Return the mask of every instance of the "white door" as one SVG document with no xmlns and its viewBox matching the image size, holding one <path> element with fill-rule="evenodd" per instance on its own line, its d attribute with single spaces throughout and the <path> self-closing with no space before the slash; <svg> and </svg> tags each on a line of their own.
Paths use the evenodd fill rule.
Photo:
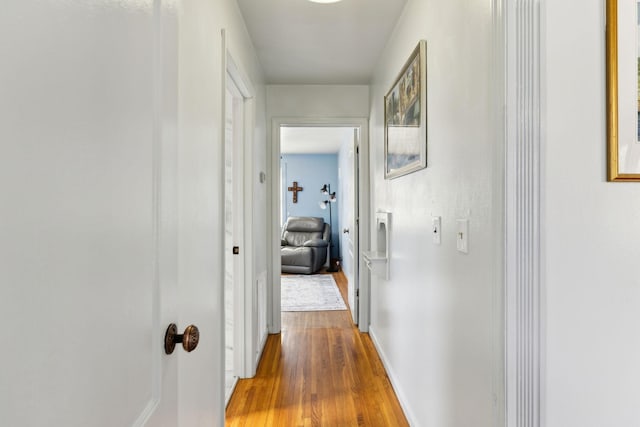
<svg viewBox="0 0 640 427">
<path fill-rule="evenodd" d="M 0 310 L 4 347 L 0 361 L 0 423 L 9 427 L 177 426 L 177 352 L 169 356 L 162 351 L 165 327 L 177 319 L 176 270 L 176 83 L 177 45 L 175 8 L 160 1 L 71 1 L 11 0 L 4 2 L 0 19 Z"/>
<path fill-rule="evenodd" d="M 227 85 L 225 97 L 225 286 L 224 290 L 225 298 L 225 401 L 228 402 L 238 379 L 243 373 L 244 335 L 244 252 L 249 249 L 243 245 L 244 237 L 244 206 L 243 202 L 244 192 L 243 162 L 244 158 L 244 136 L 243 131 L 244 119 L 243 114 L 244 100 L 242 95 L 230 76 L 227 76 Z"/>
<path fill-rule="evenodd" d="M 349 153 L 351 163 L 350 176 L 346 177 L 349 181 L 347 188 L 351 190 L 346 199 L 351 203 L 348 213 L 347 229 L 342 229 L 347 238 L 347 254 L 349 266 L 348 270 L 349 274 L 348 281 L 348 298 L 354 323 L 358 324 L 359 312 L 359 244 L 359 226 L 358 228 L 359 218 L 359 129 L 355 128 L 352 148 Z"/>
</svg>

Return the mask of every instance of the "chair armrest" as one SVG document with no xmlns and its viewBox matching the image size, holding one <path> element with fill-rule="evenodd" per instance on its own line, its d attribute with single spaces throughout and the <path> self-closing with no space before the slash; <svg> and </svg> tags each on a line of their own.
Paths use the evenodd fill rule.
<svg viewBox="0 0 640 427">
<path fill-rule="evenodd" d="M 322 239 L 313 239 L 305 242 L 304 245 L 306 247 L 327 247 L 329 243 Z"/>
</svg>

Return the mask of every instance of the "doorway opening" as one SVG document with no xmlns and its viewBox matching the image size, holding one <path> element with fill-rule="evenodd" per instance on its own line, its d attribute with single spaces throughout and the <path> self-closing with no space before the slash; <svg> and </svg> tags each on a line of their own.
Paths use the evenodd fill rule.
<svg viewBox="0 0 640 427">
<path fill-rule="evenodd" d="M 281 180 L 280 203 L 281 207 L 280 224 L 282 228 L 291 217 L 304 217 L 321 218 L 329 227 L 328 247 L 322 249 L 324 254 L 323 267 L 312 273 L 343 271 L 349 284 L 349 297 L 352 310 L 356 309 L 354 266 L 357 266 L 357 257 L 354 257 L 352 236 L 355 230 L 356 206 L 354 196 L 356 192 L 354 178 L 354 153 L 357 149 L 356 128 L 348 127 L 310 127 L 289 126 L 281 128 L 280 172 Z M 295 273 L 296 266 L 282 265 L 282 271 Z"/>
<path fill-rule="evenodd" d="M 318 217 L 331 226 L 331 238 L 327 258 L 321 271 L 341 270 L 347 280 L 348 288 L 347 294 L 353 322 L 364 332 L 368 330 L 368 275 L 363 275 L 360 260 L 360 249 L 368 247 L 368 233 L 359 231 L 368 229 L 368 159 L 367 119 L 275 119 L 273 125 L 274 145 L 271 171 L 280 178 L 272 182 L 273 205 L 271 210 L 272 224 L 272 279 L 270 315 L 271 324 L 270 333 L 278 333 L 281 328 L 281 276 L 282 268 L 280 247 L 277 243 L 282 236 L 283 227 L 289 217 Z"/>
</svg>

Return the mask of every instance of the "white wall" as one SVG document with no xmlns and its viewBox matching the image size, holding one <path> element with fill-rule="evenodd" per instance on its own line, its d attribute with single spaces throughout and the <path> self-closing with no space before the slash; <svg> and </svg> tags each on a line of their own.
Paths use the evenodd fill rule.
<svg viewBox="0 0 640 427">
<path fill-rule="evenodd" d="M 492 320 L 494 299 L 501 291 L 494 265 L 501 257 L 500 244 L 504 234 L 493 219 L 501 216 L 502 193 L 499 186 L 502 164 L 499 156 L 498 133 L 492 125 L 494 106 L 491 75 L 492 11 L 487 0 L 458 0 L 436 1 L 410 0 L 378 63 L 371 91 L 371 152 L 372 208 L 391 212 L 390 263 L 390 281 L 373 276 L 371 282 L 371 332 L 407 415 L 414 426 L 480 427 L 493 425 L 493 394 L 501 395 L 491 384 L 501 375 L 493 369 L 493 361 L 501 358 L 501 325 Z M 390 181 L 384 179 L 383 98 L 420 38 L 427 40 L 428 168 Z M 469 254 L 456 252 L 456 218 L 469 217 Z M 433 215 L 442 216 L 442 245 L 432 244 L 431 219 Z"/>
<path fill-rule="evenodd" d="M 236 62 L 247 74 L 256 92 L 256 130 L 253 154 L 254 170 L 247 175 L 255 190 L 254 209 L 256 278 L 266 276 L 265 222 L 260 218 L 265 208 L 266 186 L 258 181 L 258 171 L 266 169 L 264 101 L 265 97 L 262 74 L 236 2 L 231 0 L 194 0 L 181 2 L 180 21 L 179 113 L 180 145 L 179 159 L 180 175 L 180 269 L 179 276 L 182 293 L 190 297 L 183 299 L 181 325 L 194 323 L 200 327 L 201 339 L 199 349 L 192 354 L 182 355 L 180 368 L 181 426 L 224 425 L 223 383 L 223 305 L 222 296 L 223 276 L 223 204 L 220 196 L 223 190 L 222 88 L 223 84 L 221 29 L 227 29 L 230 50 Z"/>
<path fill-rule="evenodd" d="M 640 183 L 605 183 L 606 151 L 604 44 L 604 2 L 599 0 L 555 0 L 545 2 L 546 36 L 546 134 L 544 148 L 543 227 L 546 304 L 546 426 L 551 427 L 640 426 L 640 407 L 638 403 L 638 385 L 640 381 L 640 277 L 638 273 L 640 221 Z M 579 19 L 573 19 L 579 8 Z"/>
<path fill-rule="evenodd" d="M 369 113 L 369 87 L 365 85 L 268 85 L 267 90 L 267 113 L 269 118 L 280 117 L 367 117 Z"/>
</svg>

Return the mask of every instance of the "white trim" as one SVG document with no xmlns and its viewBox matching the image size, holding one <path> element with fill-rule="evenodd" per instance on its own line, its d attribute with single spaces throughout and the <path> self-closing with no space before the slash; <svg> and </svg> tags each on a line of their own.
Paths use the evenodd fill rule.
<svg viewBox="0 0 640 427">
<path fill-rule="evenodd" d="M 267 233 L 267 241 L 271 244 L 271 248 L 268 252 L 272 262 L 267 262 L 268 271 L 267 286 L 267 300 L 268 310 L 267 314 L 268 322 L 268 332 L 273 335 L 281 332 L 281 318 L 280 301 L 281 297 L 280 286 L 281 261 L 280 256 L 280 230 L 279 219 L 281 215 L 280 190 L 280 127 L 275 120 L 272 123 L 272 134 L 270 147 L 271 151 L 271 160 L 268 164 L 267 182 L 268 188 L 268 210 Z"/>
<path fill-rule="evenodd" d="M 506 2 L 506 33 L 505 46 L 506 68 L 506 135 L 505 228 L 505 311 L 506 320 L 505 345 L 505 404 L 506 426 L 511 427 L 538 427 L 542 425 L 543 377 L 543 339 L 542 320 L 541 235 L 540 231 L 541 203 L 540 193 L 541 189 L 542 102 L 541 93 L 542 72 L 541 51 L 541 0 L 513 0 Z"/>
<path fill-rule="evenodd" d="M 505 209 L 506 197 L 505 193 L 506 171 L 506 128 L 505 124 L 506 72 L 505 68 L 506 58 L 505 42 L 506 24 L 505 4 L 507 0 L 492 0 L 492 20 L 493 32 L 491 84 L 494 131 L 493 160 L 495 167 L 493 177 L 493 190 L 495 195 L 492 208 L 497 214 L 492 217 L 492 229 L 500 232 L 502 238 L 492 239 L 492 253 L 496 254 L 494 261 L 492 274 L 493 278 L 492 297 L 492 374 L 493 426 L 506 426 L 505 385 L 505 341 L 506 331 L 505 308 L 505 270 L 506 266 L 505 249 Z"/>
<path fill-rule="evenodd" d="M 360 212 L 360 177 L 359 173 L 360 169 L 360 153 L 359 155 L 361 137 L 359 129 L 355 128 L 354 131 L 352 147 L 354 158 L 352 163 L 354 182 L 352 183 L 353 187 L 353 198 L 352 202 L 353 216 L 353 228 L 349 239 L 352 243 L 352 249 L 349 249 L 349 255 L 352 261 L 352 275 L 351 279 L 353 283 L 348 283 L 348 297 L 353 305 L 350 307 L 352 314 L 352 319 L 355 324 L 359 324 L 360 299 L 356 296 L 359 291 L 359 285 L 360 281 L 359 277 L 360 253 L 360 238 L 361 232 L 359 224 Z"/>
<path fill-rule="evenodd" d="M 269 268 L 269 278 L 267 298 L 270 302 L 268 315 L 269 321 L 269 333 L 279 333 L 281 329 L 280 308 L 280 274 L 281 270 L 280 247 L 280 196 L 279 178 L 280 164 L 280 128 L 287 125 L 299 127 L 309 126 L 316 127 L 350 127 L 359 128 L 361 133 L 360 146 L 360 187 L 358 191 L 360 196 L 360 236 L 359 248 L 369 248 L 370 189 L 369 166 L 369 152 L 368 119 L 360 117 L 351 118 L 347 117 L 277 117 L 272 119 L 271 126 L 271 161 L 269 165 L 268 182 L 270 190 L 268 211 L 268 239 L 271 244 Z M 360 291 L 359 306 L 359 319 L 358 323 L 360 331 L 364 332 L 368 331 L 370 314 L 369 306 L 370 302 L 369 277 L 365 264 L 360 262 L 359 275 L 359 287 Z"/>
<path fill-rule="evenodd" d="M 225 410 L 228 405 L 233 395 L 233 389 L 234 391 L 236 387 L 239 380 L 239 378 L 238 377 L 234 377 L 232 386 L 231 387 L 232 392 L 227 396 L 225 398 Z"/>
<path fill-rule="evenodd" d="M 226 71 L 229 75 L 240 92 L 245 99 L 250 99 L 254 98 L 254 90 L 250 80 L 247 75 L 234 59 L 228 46 L 227 47 L 227 58 Z"/>
<path fill-rule="evenodd" d="M 245 363 L 243 374 L 245 378 L 253 377 L 257 370 L 257 363 L 252 356 L 261 352 L 261 348 L 256 347 L 259 333 L 258 287 L 256 270 L 254 261 L 254 223 L 253 219 L 254 209 L 253 203 L 257 189 L 255 183 L 253 148 L 255 129 L 255 101 L 253 91 L 245 95 L 244 106 L 244 163 L 244 237 L 244 248 L 240 249 L 244 256 L 245 304 L 244 309 L 245 315 L 245 347 L 246 351 L 244 359 Z"/>
<path fill-rule="evenodd" d="M 395 372 L 391 369 L 391 365 L 388 361 L 387 357 L 382 348 L 377 338 L 373 327 L 369 327 L 369 331 L 368 333 L 377 352 L 384 367 L 391 384 L 406 418 L 410 426 L 415 426 L 419 425 L 414 421 L 417 419 L 411 410 L 408 404 L 408 400 L 402 388 L 399 386 L 400 382 L 397 378 Z"/>
<path fill-rule="evenodd" d="M 260 340 L 256 353 L 254 362 L 256 367 L 256 369 L 258 365 L 262 356 L 268 337 L 268 333 L 264 333 L 260 339 Z M 255 373 L 254 371 L 254 375 L 255 377 Z"/>
<path fill-rule="evenodd" d="M 370 234 L 371 236 L 370 220 L 372 213 L 370 198 L 371 187 L 370 182 L 370 161 L 369 159 L 370 145 L 368 121 L 361 128 L 359 144 L 359 166 L 358 170 L 359 178 L 359 187 L 357 190 L 359 207 L 358 244 L 357 242 L 358 252 L 354 255 L 359 259 L 357 260 L 358 270 L 357 274 L 358 282 L 357 289 L 359 290 L 358 307 L 358 327 L 361 332 L 368 332 L 370 324 L 370 272 L 366 265 L 361 259 L 361 254 L 364 249 L 370 247 Z"/>
<path fill-rule="evenodd" d="M 546 0 L 540 0 L 539 36 L 540 62 L 539 91 L 540 91 L 539 102 L 540 114 L 539 118 L 540 140 L 539 156 L 540 161 L 539 170 L 539 209 L 538 214 L 540 226 L 540 230 L 546 229 L 545 220 L 545 203 L 543 195 L 546 179 L 543 160 L 546 156 L 546 74 L 543 70 L 546 70 Z M 540 256 L 539 263 L 539 292 L 540 296 L 539 309 L 539 323 L 540 329 L 539 352 L 540 356 L 539 373 L 540 403 L 539 401 L 540 412 L 539 417 L 541 426 L 546 426 L 546 336 L 546 270 L 545 257 Z M 546 241 L 544 233 L 538 233 L 540 254 L 546 254 Z"/>
<path fill-rule="evenodd" d="M 225 383 L 226 365 L 226 356 L 225 352 L 226 344 L 226 334 L 225 325 L 226 319 L 224 301 L 225 267 L 225 262 L 224 255 L 226 251 L 225 244 L 225 200 L 224 196 L 225 180 L 225 161 L 224 148 L 226 137 L 225 131 L 226 115 L 226 85 L 227 63 L 227 50 L 228 42 L 226 29 L 221 29 L 221 67 L 220 71 L 222 76 L 220 84 L 221 99 L 219 123 L 220 123 L 220 139 L 222 147 L 220 159 L 217 164 L 219 167 L 218 171 L 221 185 L 221 190 L 218 196 L 218 215 L 220 219 L 218 227 L 218 234 L 221 238 L 219 244 L 220 253 L 222 257 L 220 264 L 221 267 L 218 272 L 218 285 L 212 284 L 215 288 L 215 292 L 218 296 L 221 308 L 218 314 L 218 332 L 220 336 L 218 352 L 218 371 L 222 380 L 218 385 L 218 392 L 221 399 L 219 408 L 226 408 L 226 401 L 225 397 L 226 391 Z M 217 417 L 224 422 L 224 414 L 221 414 Z"/>
</svg>

